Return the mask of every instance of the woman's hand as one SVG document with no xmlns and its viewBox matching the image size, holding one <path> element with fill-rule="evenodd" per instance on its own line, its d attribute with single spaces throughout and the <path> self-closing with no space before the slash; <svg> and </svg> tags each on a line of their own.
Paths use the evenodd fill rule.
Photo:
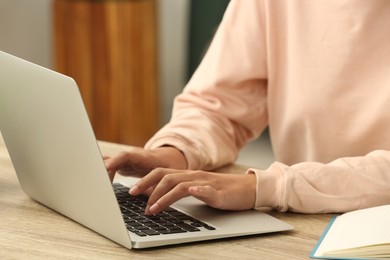
<svg viewBox="0 0 390 260">
<path fill-rule="evenodd" d="M 122 152 L 112 157 L 104 156 L 103 159 L 111 181 L 113 180 L 116 172 L 122 175 L 142 177 L 154 169 L 160 167 L 178 169 L 187 169 L 187 163 L 185 158 L 181 151 L 173 147 L 165 146 L 150 150 L 146 150 L 142 148 L 133 148 L 130 150 Z"/>
<path fill-rule="evenodd" d="M 138 195 L 142 193 L 146 193 L 150 194 L 145 213 L 149 215 L 158 213 L 173 203 L 182 198 L 188 196 L 192 196 L 204 202 L 210 206 L 215 208 L 229 210 L 242 210 L 254 208 L 256 195 L 256 176 L 253 174 L 242 175 L 244 174 L 228 174 L 214 173 L 202 171 L 182 171 L 158 168 L 152 171 L 138 182 L 129 192 L 133 195 Z"/>
</svg>

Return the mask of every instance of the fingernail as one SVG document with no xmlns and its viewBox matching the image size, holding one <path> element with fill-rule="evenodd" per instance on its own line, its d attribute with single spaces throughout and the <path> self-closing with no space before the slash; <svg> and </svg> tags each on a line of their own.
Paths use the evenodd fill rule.
<svg viewBox="0 0 390 260">
<path fill-rule="evenodd" d="M 151 215 L 150 210 L 150 206 L 148 205 L 147 204 L 144 212 L 145 215 Z"/>
<path fill-rule="evenodd" d="M 151 214 L 155 214 L 158 213 L 159 207 L 160 206 L 156 203 L 154 204 L 151 206 L 150 205 L 149 211 Z"/>
</svg>

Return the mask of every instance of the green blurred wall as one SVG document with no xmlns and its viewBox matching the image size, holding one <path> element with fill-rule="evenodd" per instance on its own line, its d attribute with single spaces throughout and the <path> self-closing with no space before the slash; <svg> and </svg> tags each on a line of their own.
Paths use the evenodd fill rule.
<svg viewBox="0 0 390 260">
<path fill-rule="evenodd" d="M 230 0 L 191 0 L 190 7 L 190 19 L 189 38 L 188 69 L 187 78 L 189 79 L 198 66 L 203 56 L 206 51 L 213 36 L 222 18 L 226 8 Z"/>
</svg>

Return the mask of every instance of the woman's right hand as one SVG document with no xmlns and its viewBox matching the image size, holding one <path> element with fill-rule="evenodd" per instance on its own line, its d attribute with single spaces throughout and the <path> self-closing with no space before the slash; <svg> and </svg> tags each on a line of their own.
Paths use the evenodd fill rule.
<svg viewBox="0 0 390 260">
<path fill-rule="evenodd" d="M 155 168 L 164 168 L 181 169 L 179 170 L 187 169 L 187 162 L 182 152 L 174 147 L 168 146 L 164 146 L 149 150 L 141 148 L 135 147 L 127 151 L 124 151 L 114 156 L 103 156 L 104 162 L 110 178 L 112 182 L 117 172 L 122 175 L 126 176 L 143 177 Z"/>
</svg>

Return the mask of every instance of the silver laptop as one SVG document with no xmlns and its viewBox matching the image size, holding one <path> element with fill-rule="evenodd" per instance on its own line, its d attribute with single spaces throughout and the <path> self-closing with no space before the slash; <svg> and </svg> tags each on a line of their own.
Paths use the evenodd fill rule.
<svg viewBox="0 0 390 260">
<path fill-rule="evenodd" d="M 127 203 L 127 188 L 110 182 L 102 157 L 78 89 L 75 81 L 71 78 L 0 51 L 0 129 L 11 158 L 21 186 L 25 193 L 33 199 L 67 217 L 128 248 L 144 248 L 189 242 L 290 230 L 292 226 L 264 213 L 253 210 L 235 212 L 212 209 L 194 198 L 185 198 L 174 204 L 170 210 L 174 216 L 166 217 L 163 223 L 155 224 L 144 220 L 144 231 L 132 230 L 134 221 L 123 215 L 135 207 Z M 148 230 L 158 226 L 162 230 L 166 223 L 177 232 L 166 232 L 158 233 Z M 168 220 L 179 219 L 179 224 Z M 119 187 L 119 191 L 114 191 L 114 187 Z M 124 199 L 125 205 L 119 205 L 118 201 L 122 204 Z M 184 228 L 183 232 L 178 228 Z M 143 214 L 138 214 L 138 218 Z"/>
</svg>

